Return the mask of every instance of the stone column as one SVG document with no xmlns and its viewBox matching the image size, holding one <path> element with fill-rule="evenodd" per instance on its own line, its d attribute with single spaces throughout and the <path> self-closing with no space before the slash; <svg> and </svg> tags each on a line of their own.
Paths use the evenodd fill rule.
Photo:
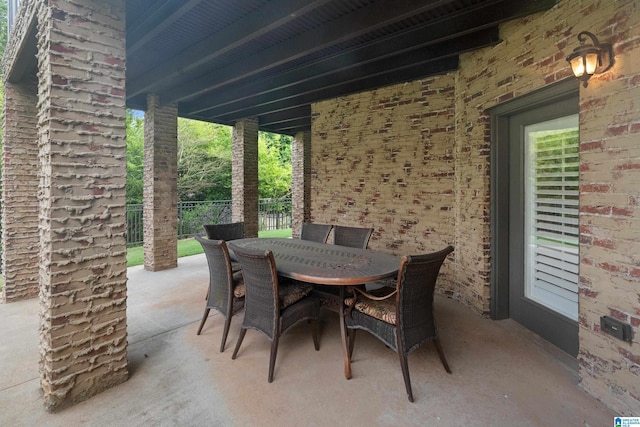
<svg viewBox="0 0 640 427">
<path fill-rule="evenodd" d="M 144 200 L 143 204 L 144 218 L 144 269 L 152 271 L 158 271 L 177 267 L 177 204 L 178 200 L 177 189 L 177 105 L 160 106 L 158 97 L 150 95 L 147 99 L 147 110 L 145 114 L 144 135 Z"/>
<path fill-rule="evenodd" d="M 245 237 L 258 237 L 258 231 L 258 121 L 256 117 L 242 119 L 237 122 L 233 129 L 232 140 L 232 218 L 234 222 L 244 221 L 244 229 Z"/>
<path fill-rule="evenodd" d="M 41 347 L 40 370 L 44 404 L 48 410 L 55 411 L 91 396 L 127 379 L 126 254 L 125 182 L 126 178 L 125 69 L 125 0 L 57 0 L 43 3 L 38 16 L 38 52 L 39 80 L 38 125 L 40 169 L 40 329 Z"/>
<path fill-rule="evenodd" d="M 39 291 L 39 281 L 38 252 L 40 248 L 40 238 L 38 228 L 38 174 L 39 168 L 38 155 L 37 110 L 37 82 L 16 84 L 5 82 L 4 89 L 4 134 L 2 156 L 2 270 L 4 281 L 1 298 L 4 302 L 8 302 L 35 297 Z"/>
<path fill-rule="evenodd" d="M 302 223 L 310 219 L 311 168 L 311 139 L 310 132 L 297 132 L 292 141 L 291 153 L 292 171 L 292 235 L 298 237 L 301 233 Z"/>
</svg>

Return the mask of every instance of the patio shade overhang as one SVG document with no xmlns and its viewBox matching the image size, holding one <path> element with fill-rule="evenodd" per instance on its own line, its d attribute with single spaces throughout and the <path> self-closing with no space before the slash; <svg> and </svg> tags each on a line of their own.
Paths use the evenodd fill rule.
<svg viewBox="0 0 640 427">
<path fill-rule="evenodd" d="M 258 117 L 260 130 L 293 135 L 311 128 L 311 103 L 458 69 L 458 54 L 499 43 L 499 23 L 551 8 L 557 0 L 437 0 L 431 1 L 383 0 L 126 0 L 127 48 L 127 107 L 145 110 L 147 94 L 158 95 L 162 105 L 177 103 L 179 117 L 231 125 L 243 117 Z M 26 37 L 8 79 L 15 82 L 35 73 L 35 25 L 31 25 L 33 36 Z"/>
</svg>

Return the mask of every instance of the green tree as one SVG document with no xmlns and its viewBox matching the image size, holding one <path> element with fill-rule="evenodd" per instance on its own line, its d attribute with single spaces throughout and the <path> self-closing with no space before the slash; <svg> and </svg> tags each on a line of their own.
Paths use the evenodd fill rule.
<svg viewBox="0 0 640 427">
<path fill-rule="evenodd" d="M 286 136 L 260 132 L 258 142 L 258 190 L 260 198 L 276 198 L 289 196 L 291 191 L 291 182 L 292 174 L 290 158 L 291 154 L 291 138 Z"/>
<path fill-rule="evenodd" d="M 271 133 L 264 132 L 260 132 L 258 137 L 264 139 L 267 145 L 272 151 L 272 155 L 276 156 L 282 165 L 290 164 L 291 160 L 291 145 L 292 139 L 290 136 L 286 135 Z"/>
<path fill-rule="evenodd" d="M 231 142 L 231 129 L 227 126 L 185 119 L 178 119 L 178 194 L 180 200 L 231 200 L 232 159 Z"/>
<path fill-rule="evenodd" d="M 7 1 L 0 1 L 0 59 L 4 54 L 5 50 L 8 36 L 7 31 L 8 31 L 7 10 Z M 1 69 L 0 73 L 2 73 Z"/>
<path fill-rule="evenodd" d="M 228 126 L 178 118 L 178 192 L 179 200 L 231 200 L 232 168 L 232 153 L 231 130 Z M 260 132 L 259 137 L 259 198 L 276 198 L 290 195 L 291 179 L 291 138 L 287 136 Z M 127 115 L 127 203 L 142 203 L 143 193 L 144 140 L 144 119 L 128 110 Z"/>
<path fill-rule="evenodd" d="M 126 158 L 126 167 L 127 171 L 126 184 L 126 197 L 127 203 L 133 204 L 142 203 L 143 199 L 143 184 L 144 162 L 144 119 L 136 114 L 131 110 L 127 110 L 126 117 L 126 143 L 127 147 Z"/>
</svg>

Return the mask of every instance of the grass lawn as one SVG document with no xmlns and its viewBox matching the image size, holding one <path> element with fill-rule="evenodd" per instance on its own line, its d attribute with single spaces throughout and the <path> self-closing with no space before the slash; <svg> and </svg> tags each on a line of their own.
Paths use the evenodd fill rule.
<svg viewBox="0 0 640 427">
<path fill-rule="evenodd" d="M 188 256 L 203 253 L 201 245 L 194 239 L 178 240 L 178 257 Z M 128 248 L 127 253 L 127 267 L 142 265 L 144 260 L 143 249 L 142 245 L 137 247 Z M 292 229 L 282 229 L 280 230 L 259 231 L 259 237 L 264 238 L 286 238 L 292 236 Z"/>
<path fill-rule="evenodd" d="M 259 233 L 259 237 L 262 238 L 288 238 L 292 237 L 292 229 L 281 229 L 279 230 L 274 230 L 260 231 Z"/>
</svg>

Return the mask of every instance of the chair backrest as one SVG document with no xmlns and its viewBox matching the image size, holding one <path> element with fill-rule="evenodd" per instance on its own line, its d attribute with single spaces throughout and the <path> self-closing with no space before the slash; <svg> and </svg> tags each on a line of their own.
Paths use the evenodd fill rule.
<svg viewBox="0 0 640 427">
<path fill-rule="evenodd" d="M 226 241 L 238 239 L 242 239 L 244 236 L 244 222 L 235 222 L 237 223 L 221 224 L 208 224 L 202 225 L 206 233 L 208 238 L 214 240 L 224 240 Z"/>
<path fill-rule="evenodd" d="M 408 256 L 403 257 L 400 264 L 397 283 L 397 323 L 400 333 L 404 335 L 405 352 L 427 339 L 435 337 L 437 333 L 433 311 L 433 301 L 434 291 L 440 269 L 447 255 L 455 250 L 451 245 L 442 250 L 428 254 Z"/>
<path fill-rule="evenodd" d="M 275 338 L 280 315 L 278 299 L 278 279 L 275 261 L 272 251 L 267 251 L 243 248 L 230 242 L 229 247 L 233 252 L 236 258 L 240 262 L 246 290 L 245 299 L 245 317 L 242 324 L 247 327 L 252 327 L 263 332 L 271 339 Z"/>
<path fill-rule="evenodd" d="M 350 227 L 336 225 L 334 228 L 334 244 L 344 246 L 365 249 L 367 248 L 370 237 L 373 232 L 373 228 Z"/>
<path fill-rule="evenodd" d="M 326 243 L 328 237 L 334 225 L 326 224 L 322 224 L 308 223 L 304 222 L 302 225 L 302 229 L 300 238 L 303 240 L 313 241 L 322 243 Z"/>
<path fill-rule="evenodd" d="M 232 270 L 229 253 L 226 243 L 222 240 L 213 240 L 204 238 L 196 235 L 195 238 L 202 246 L 205 253 L 209 269 L 209 291 L 208 295 L 207 306 L 211 306 L 216 308 L 226 314 L 228 306 L 232 303 L 233 293 L 233 281 Z"/>
</svg>

